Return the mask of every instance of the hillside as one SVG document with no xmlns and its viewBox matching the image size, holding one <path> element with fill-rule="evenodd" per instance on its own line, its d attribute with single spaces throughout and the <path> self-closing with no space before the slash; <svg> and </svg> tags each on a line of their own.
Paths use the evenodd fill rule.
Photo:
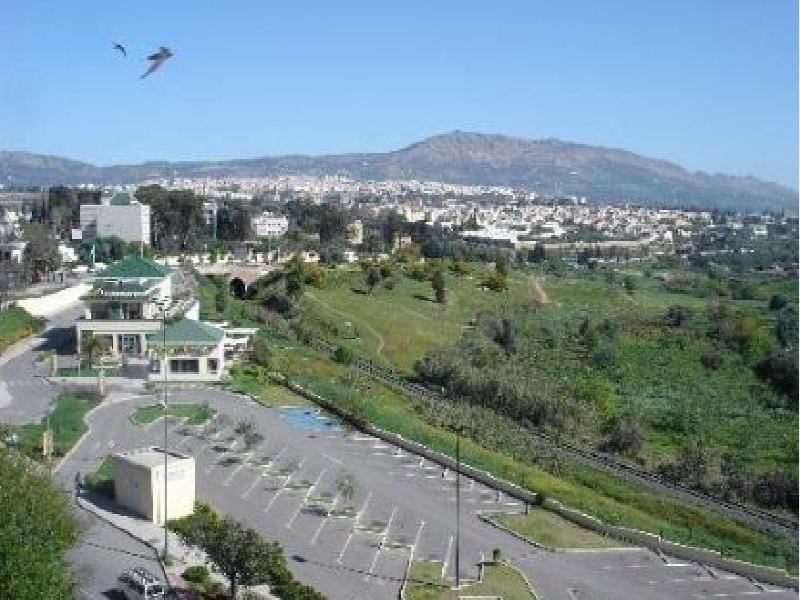
<svg viewBox="0 0 800 600">
<path fill-rule="evenodd" d="M 133 182 L 152 177 L 187 176 L 247 176 L 283 174 L 341 174 L 364 179 L 415 179 L 478 184 L 520 186 L 548 194 L 555 192 L 585 196 L 595 201 L 618 202 L 630 201 L 648 204 L 730 208 L 749 210 L 797 210 L 797 191 L 751 177 L 691 172 L 671 162 L 645 157 L 628 151 L 549 139 L 533 139 L 456 131 L 431 137 L 396 151 L 366 154 L 269 156 L 258 158 L 221 161 L 160 162 L 102 167 L 57 157 L 20 152 L 0 152 L 0 180 L 17 185 L 93 182 Z"/>
</svg>

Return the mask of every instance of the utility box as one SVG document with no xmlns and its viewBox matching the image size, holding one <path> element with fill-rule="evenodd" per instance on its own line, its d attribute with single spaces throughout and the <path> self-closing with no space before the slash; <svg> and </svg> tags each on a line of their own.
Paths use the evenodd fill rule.
<svg viewBox="0 0 800 600">
<path fill-rule="evenodd" d="M 166 452 L 166 478 L 165 474 L 165 451 L 158 447 L 149 447 L 126 453 L 113 454 L 114 489 L 115 499 L 118 504 L 159 525 L 163 525 L 165 516 L 165 491 L 164 487 L 166 479 L 166 518 L 170 520 L 193 514 L 195 498 L 195 462 L 193 457 L 175 452 Z"/>
</svg>

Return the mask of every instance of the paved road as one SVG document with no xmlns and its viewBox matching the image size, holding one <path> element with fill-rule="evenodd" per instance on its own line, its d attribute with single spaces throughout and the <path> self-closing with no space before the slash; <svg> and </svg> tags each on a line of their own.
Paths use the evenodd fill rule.
<svg viewBox="0 0 800 600">
<path fill-rule="evenodd" d="M 51 317 L 46 328 L 39 336 L 23 341 L 6 351 L 0 358 L 0 422 L 19 424 L 39 420 L 46 414 L 48 405 L 59 390 L 43 379 L 47 372 L 47 365 L 36 363 L 43 352 L 54 349 L 60 354 L 66 354 L 74 350 L 74 321 L 81 312 L 80 307 L 72 307 Z"/>
<path fill-rule="evenodd" d="M 276 408 L 263 408 L 239 396 L 215 390 L 196 389 L 172 392 L 171 401 L 209 402 L 225 417 L 214 435 L 203 434 L 176 421 L 170 423 L 171 447 L 195 456 L 197 463 L 197 496 L 282 543 L 296 576 L 335 599 L 396 599 L 411 552 L 415 557 L 441 561 L 444 574 L 454 576 L 455 484 L 451 473 L 376 439 L 345 430 L 327 418 Z M 476 563 L 496 547 L 529 577 L 542 600 L 655 600 L 768 597 L 775 600 L 798 597 L 796 593 L 760 586 L 737 576 L 710 571 L 698 565 L 678 563 L 643 550 L 625 550 L 597 553 L 554 554 L 536 549 L 480 521 L 474 514 L 477 509 L 519 510 L 523 507 L 472 481 L 462 478 L 461 576 L 465 578 L 477 576 Z M 59 476 L 67 486 L 77 471 L 92 471 L 107 452 L 162 443 L 162 421 L 143 427 L 132 425 L 128 417 L 135 406 L 152 403 L 155 399 L 138 397 L 103 406 L 88 418 L 92 431 L 60 469 Z M 234 423 L 245 418 L 254 420 L 266 439 L 253 453 L 244 453 L 233 434 Z M 357 518 L 328 518 L 313 509 L 313 499 L 326 493 L 340 507 L 348 503 L 357 508 Z M 336 478 L 343 469 L 354 474 L 359 488 L 349 503 L 338 496 Z"/>
</svg>

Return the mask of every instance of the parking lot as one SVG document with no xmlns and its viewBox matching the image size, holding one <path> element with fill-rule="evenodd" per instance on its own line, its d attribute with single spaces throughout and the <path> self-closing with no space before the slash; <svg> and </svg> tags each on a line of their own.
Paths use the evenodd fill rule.
<svg viewBox="0 0 800 600">
<path fill-rule="evenodd" d="M 282 544 L 295 576 L 333 598 L 396 598 L 410 557 L 440 561 L 445 577 L 455 577 L 456 490 L 454 474 L 378 439 L 349 430 L 313 409 L 264 408 L 241 396 L 215 390 L 197 389 L 172 392 L 171 402 L 208 402 L 219 411 L 212 427 L 188 427 L 179 419 L 169 421 L 170 448 L 193 455 L 197 462 L 197 496 Z M 774 599 L 798 597 L 796 593 L 761 585 L 736 576 L 660 557 L 649 551 L 632 549 L 562 554 L 541 551 L 479 520 L 474 513 L 479 510 L 524 511 L 524 507 L 514 500 L 462 476 L 460 567 L 462 580 L 478 576 L 477 563 L 499 547 L 505 557 L 527 575 L 541 599 L 750 598 L 761 595 Z M 120 401 L 100 408 L 88 418 L 93 430 L 60 469 L 65 483 L 78 470 L 88 472 L 109 452 L 163 443 L 163 420 L 144 426 L 132 425 L 129 416 L 136 406 L 153 403 L 152 397 Z M 244 418 L 253 421 L 265 439 L 246 453 L 240 438 L 232 433 L 236 423 Z M 352 494 L 343 492 L 337 483 L 344 471 L 353 475 Z"/>
</svg>

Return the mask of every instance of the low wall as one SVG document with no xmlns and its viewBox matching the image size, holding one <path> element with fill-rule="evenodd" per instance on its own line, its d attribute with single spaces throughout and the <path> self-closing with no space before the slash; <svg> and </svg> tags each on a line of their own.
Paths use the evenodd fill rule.
<svg viewBox="0 0 800 600">
<path fill-rule="evenodd" d="M 635 529 L 607 524 L 595 517 L 564 506 L 556 500 L 547 498 L 541 502 L 541 506 L 578 525 L 596 532 L 681 559 L 699 563 L 770 584 L 798 589 L 798 579 L 792 577 L 783 569 L 758 565 L 722 556 L 719 552 L 670 542 L 657 535 Z M 281 374 L 271 373 L 270 378 L 322 407 L 364 433 L 375 436 L 448 469 L 457 470 L 462 474 L 521 501 L 531 504 L 538 504 L 537 494 L 463 463 L 458 468 L 455 460 L 449 456 L 432 450 L 419 443 L 406 439 L 399 435 L 373 426 L 345 412 L 325 398 L 290 381 Z"/>
</svg>

